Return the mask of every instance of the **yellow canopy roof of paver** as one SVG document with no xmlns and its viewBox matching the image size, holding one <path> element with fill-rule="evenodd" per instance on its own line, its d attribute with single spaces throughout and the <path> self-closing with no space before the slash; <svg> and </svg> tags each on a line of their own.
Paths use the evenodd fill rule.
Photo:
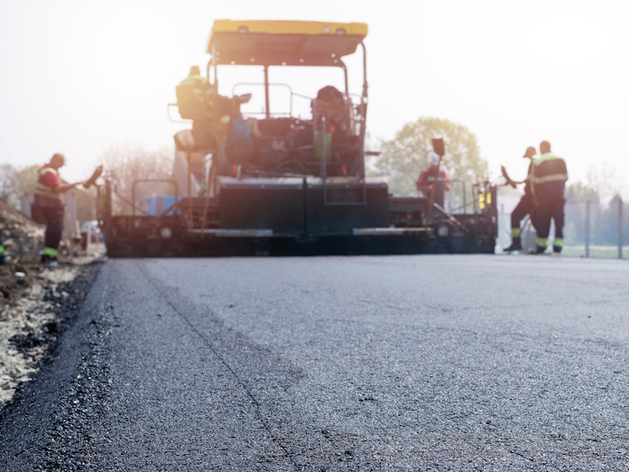
<svg viewBox="0 0 629 472">
<path fill-rule="evenodd" d="M 341 57 L 353 53 L 368 33 L 368 26 L 364 23 L 337 23 L 306 21 L 232 20 L 215 20 L 207 45 L 207 52 L 212 53 L 216 49 L 216 59 L 218 64 L 279 65 L 303 65 L 338 66 Z"/>
</svg>

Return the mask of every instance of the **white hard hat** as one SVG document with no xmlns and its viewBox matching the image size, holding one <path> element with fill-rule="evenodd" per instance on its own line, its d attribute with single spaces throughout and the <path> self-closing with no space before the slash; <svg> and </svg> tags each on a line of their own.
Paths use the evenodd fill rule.
<svg viewBox="0 0 629 472">
<path fill-rule="evenodd" d="M 438 154 L 434 153 L 432 153 L 430 157 L 429 162 L 431 166 L 438 166 L 440 162 L 440 157 Z"/>
</svg>

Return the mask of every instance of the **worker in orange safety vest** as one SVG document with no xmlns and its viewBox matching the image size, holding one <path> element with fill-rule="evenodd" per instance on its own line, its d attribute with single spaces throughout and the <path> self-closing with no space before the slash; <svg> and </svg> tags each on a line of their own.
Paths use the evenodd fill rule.
<svg viewBox="0 0 629 472">
<path fill-rule="evenodd" d="M 83 181 L 69 184 L 62 183 L 58 171 L 65 163 L 65 158 L 63 154 L 57 153 L 52 156 L 50 162 L 38 169 L 38 178 L 35 191 L 35 199 L 34 204 L 41 212 L 46 225 L 45 238 L 45 246 L 41 256 L 42 263 L 52 266 L 58 265 L 57 256 L 63 228 L 63 219 L 65 212 L 65 205 L 64 194 L 78 185 L 84 183 Z"/>
</svg>

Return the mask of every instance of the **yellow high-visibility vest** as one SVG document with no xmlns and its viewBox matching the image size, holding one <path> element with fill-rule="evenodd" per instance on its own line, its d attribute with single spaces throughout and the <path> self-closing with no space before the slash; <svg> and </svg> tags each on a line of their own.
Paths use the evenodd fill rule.
<svg viewBox="0 0 629 472">
<path fill-rule="evenodd" d="M 62 195 L 59 193 L 53 191 L 50 186 L 45 183 L 45 176 L 48 172 L 52 172 L 54 174 L 58 177 L 59 175 L 57 171 L 51 167 L 45 167 L 39 170 L 39 176 L 34 193 L 39 196 L 55 200 L 62 200 Z"/>
</svg>

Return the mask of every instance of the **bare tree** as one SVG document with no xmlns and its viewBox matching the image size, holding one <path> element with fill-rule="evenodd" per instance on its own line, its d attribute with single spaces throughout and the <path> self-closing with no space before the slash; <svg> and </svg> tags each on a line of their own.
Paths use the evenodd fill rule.
<svg viewBox="0 0 629 472">
<path fill-rule="evenodd" d="M 130 213 L 132 209 L 133 190 L 134 182 L 141 180 L 154 179 L 171 179 L 172 173 L 174 151 L 172 147 L 168 146 L 153 150 L 147 149 L 139 145 L 127 144 L 114 144 L 100 156 L 108 174 L 112 179 L 117 198 L 114 198 L 114 211 L 118 213 Z M 136 186 L 136 199 L 133 203 L 137 206 L 140 200 L 154 193 L 174 193 L 175 189 L 172 185 L 164 184 L 148 184 L 139 182 Z"/>
<path fill-rule="evenodd" d="M 622 173 L 613 165 L 608 162 L 604 161 L 589 166 L 587 174 L 587 186 L 596 192 L 599 198 L 601 203 L 606 207 L 615 196 L 620 195 L 627 195 L 624 180 Z"/>
<path fill-rule="evenodd" d="M 37 173 L 38 165 L 34 165 L 18 168 L 15 167 L 10 164 L 2 164 L 0 167 L 0 198 L 12 206 L 17 209 L 22 210 L 22 198 L 25 193 L 34 191 L 37 180 Z"/>
<path fill-rule="evenodd" d="M 15 189 L 16 173 L 16 169 L 10 164 L 2 164 L 0 167 L 0 199 L 8 202 L 9 198 L 14 194 Z"/>
</svg>

